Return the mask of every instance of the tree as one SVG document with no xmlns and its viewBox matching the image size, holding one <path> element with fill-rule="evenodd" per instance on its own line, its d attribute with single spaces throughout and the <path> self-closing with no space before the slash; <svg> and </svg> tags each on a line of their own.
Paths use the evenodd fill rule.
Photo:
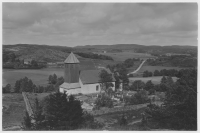
<svg viewBox="0 0 200 133">
<path fill-rule="evenodd" d="M 16 81 L 14 91 L 15 92 L 17 93 L 25 91 L 23 92 L 33 92 L 36 87 L 35 83 L 34 85 L 32 81 L 32 80 L 27 78 L 27 77 L 24 78 Z"/>
<path fill-rule="evenodd" d="M 152 72 L 148 72 L 148 77 L 152 77 L 153 75 L 153 73 Z"/>
<path fill-rule="evenodd" d="M 38 99 L 36 97 L 35 101 L 34 110 L 34 114 L 33 118 L 34 122 L 33 127 L 34 130 L 42 130 L 45 126 L 46 122 L 45 124 L 45 116 L 43 115 L 43 111 L 42 107 L 39 103 Z"/>
<path fill-rule="evenodd" d="M 107 95 L 103 94 L 102 94 L 100 95 L 96 98 L 96 99 L 94 103 L 95 103 L 95 108 L 98 109 L 101 107 L 105 107 L 112 108 L 113 106 L 113 102 L 111 98 Z"/>
<path fill-rule="evenodd" d="M 148 82 L 147 80 L 147 84 L 146 82 L 144 89 L 147 91 L 151 90 L 149 89 L 154 89 L 154 85 L 151 81 L 150 79 Z"/>
<path fill-rule="evenodd" d="M 149 107 L 146 111 L 146 113 L 150 116 L 152 121 L 157 122 L 157 123 L 160 128 L 166 128 L 174 130 L 197 130 L 197 70 L 195 69 L 190 69 L 185 71 L 185 72 L 175 84 L 175 85 L 167 87 L 166 95 L 163 106 L 162 107 L 156 106 Z"/>
<path fill-rule="evenodd" d="M 51 75 L 50 74 L 48 80 L 50 85 L 53 79 L 53 76 Z"/>
<path fill-rule="evenodd" d="M 117 72 L 114 73 L 115 80 L 116 78 L 115 84 L 115 88 L 118 89 L 120 85 L 120 80 L 119 76 Z"/>
<path fill-rule="evenodd" d="M 24 130 L 32 130 L 32 127 L 31 118 L 26 110 L 25 115 L 23 119 L 22 126 L 23 131 Z"/>
<path fill-rule="evenodd" d="M 33 61 L 32 59 L 31 64 L 33 67 L 38 67 L 38 65 L 36 61 L 34 59 Z"/>
<path fill-rule="evenodd" d="M 14 88 L 15 91 L 13 92 L 18 93 L 20 92 L 20 80 L 17 80 L 15 83 L 15 90 Z"/>
<path fill-rule="evenodd" d="M 101 123 L 94 119 L 94 116 L 93 116 L 89 113 L 86 111 L 85 110 L 83 117 L 84 121 L 82 126 L 81 129 L 85 128 L 88 129 L 103 129 L 101 128 L 105 125 L 102 123 Z"/>
<path fill-rule="evenodd" d="M 11 91 L 11 86 L 12 85 L 8 84 L 6 86 L 2 88 L 4 94 L 5 93 L 10 93 Z"/>
<path fill-rule="evenodd" d="M 160 76 L 160 72 L 157 70 L 154 71 L 154 76 Z"/>
<path fill-rule="evenodd" d="M 45 87 L 44 90 L 46 92 L 51 92 L 56 90 L 57 89 L 53 86 L 55 85 L 49 85 Z"/>
<path fill-rule="evenodd" d="M 104 70 L 101 70 L 100 75 L 99 73 L 100 80 L 102 87 L 103 90 L 107 93 L 109 88 L 114 86 L 112 82 L 112 74 L 109 74 L 106 70 L 102 69 Z"/>
<path fill-rule="evenodd" d="M 123 126 L 128 124 L 126 116 L 123 114 L 119 120 L 120 127 L 121 126 Z"/>
<path fill-rule="evenodd" d="M 133 105 L 147 103 L 149 100 L 148 96 L 147 91 L 143 90 L 138 91 L 136 94 L 135 94 L 129 98 L 128 96 L 125 101 L 127 103 L 125 104 Z"/>
<path fill-rule="evenodd" d="M 55 74 L 51 75 L 50 75 L 48 79 L 50 85 L 51 84 L 56 84 L 58 79 L 57 80 L 57 75 Z"/>
<path fill-rule="evenodd" d="M 165 76 L 163 76 L 161 80 L 161 84 L 165 84 L 167 80 Z"/>
<path fill-rule="evenodd" d="M 143 72 L 143 77 L 148 77 L 149 76 L 149 72 L 147 70 Z"/>
<path fill-rule="evenodd" d="M 167 76 L 166 81 L 168 84 L 172 85 L 174 82 L 171 76 Z"/>
<path fill-rule="evenodd" d="M 59 90 L 59 86 L 64 83 L 64 79 L 65 78 L 61 77 L 59 79 L 58 77 L 56 84 L 55 85 L 55 89 L 58 90 Z"/>
<path fill-rule="evenodd" d="M 137 91 L 143 89 L 145 87 L 145 83 L 140 80 L 135 80 L 137 81 L 134 81 L 130 87 L 130 90 L 135 91 Z"/>
<path fill-rule="evenodd" d="M 80 101 L 75 99 L 72 95 L 68 96 L 67 95 L 62 93 L 57 92 L 53 94 L 50 94 L 45 100 L 45 104 L 44 108 L 45 112 L 46 128 L 47 128 L 50 130 L 71 130 L 79 128 L 82 125 L 83 121 L 83 111 L 81 107 L 81 103 Z"/>
</svg>

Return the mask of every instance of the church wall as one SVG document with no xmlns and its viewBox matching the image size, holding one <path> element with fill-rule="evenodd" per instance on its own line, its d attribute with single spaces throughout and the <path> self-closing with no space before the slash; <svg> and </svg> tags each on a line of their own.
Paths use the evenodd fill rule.
<svg viewBox="0 0 200 133">
<path fill-rule="evenodd" d="M 96 93 L 100 93 L 101 88 L 99 83 L 89 84 L 83 84 L 80 79 L 79 82 L 81 86 L 81 93 L 84 94 Z M 114 87 L 112 87 L 113 91 L 115 90 L 115 82 L 111 82 L 114 84 Z M 97 87 L 98 85 L 98 89 Z"/>
<path fill-rule="evenodd" d="M 98 83 L 94 83 L 96 84 L 84 84 L 83 88 L 81 88 L 81 90 L 82 94 L 86 94 L 95 93 L 100 93 L 101 88 L 100 90 L 100 84 Z M 97 88 L 97 86 L 98 86 L 98 87 Z"/>
<path fill-rule="evenodd" d="M 67 90 L 67 94 L 77 94 L 81 93 L 81 88 L 75 88 L 77 89 L 73 89 Z"/>
<path fill-rule="evenodd" d="M 123 89 L 123 83 L 120 83 L 119 86 L 119 90 L 122 91 Z"/>
<path fill-rule="evenodd" d="M 61 88 L 59 89 L 61 93 L 64 93 L 65 91 L 65 89 L 66 91 L 66 94 L 70 94 L 68 95 L 73 94 L 77 94 L 81 93 L 81 88 L 71 89 L 67 90 L 66 89 L 63 88 Z"/>
</svg>

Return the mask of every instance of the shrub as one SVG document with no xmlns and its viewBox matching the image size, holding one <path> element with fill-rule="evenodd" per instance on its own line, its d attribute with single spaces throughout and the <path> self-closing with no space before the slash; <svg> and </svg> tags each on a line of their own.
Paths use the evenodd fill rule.
<svg viewBox="0 0 200 133">
<path fill-rule="evenodd" d="M 95 108 L 98 109 L 101 107 L 107 107 L 112 108 L 113 106 L 113 102 L 111 98 L 107 95 L 106 94 L 102 94 L 100 95 L 99 95 L 95 101 Z"/>
<path fill-rule="evenodd" d="M 89 114 L 88 112 L 84 112 L 83 118 L 84 120 L 84 124 L 83 122 L 82 128 L 98 129 L 102 128 L 104 125 L 104 124 L 99 122 L 94 119 L 93 115 Z"/>
<path fill-rule="evenodd" d="M 6 86 L 2 88 L 3 93 L 10 93 L 11 89 L 11 85 L 9 84 L 6 85 Z"/>
<path fill-rule="evenodd" d="M 147 92 L 148 91 L 142 90 L 138 91 L 137 93 L 130 97 L 125 97 L 125 100 L 126 104 L 134 105 L 137 104 L 141 104 L 149 102 L 149 100 Z"/>
</svg>

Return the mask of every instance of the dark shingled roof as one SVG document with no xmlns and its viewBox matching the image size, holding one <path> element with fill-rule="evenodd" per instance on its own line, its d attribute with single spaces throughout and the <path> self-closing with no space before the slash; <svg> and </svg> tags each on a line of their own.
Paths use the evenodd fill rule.
<svg viewBox="0 0 200 133">
<path fill-rule="evenodd" d="M 83 84 L 87 84 L 98 83 L 100 82 L 99 73 L 100 73 L 102 69 L 97 69 L 99 70 L 85 70 L 81 71 L 80 76 L 80 78 Z M 111 74 L 111 71 L 109 69 L 105 69 L 107 72 Z M 115 79 L 113 75 L 112 73 L 112 80 L 114 83 Z"/>
<path fill-rule="evenodd" d="M 65 63 L 81 63 L 79 61 L 73 53 L 72 51 L 70 54 L 64 62 Z"/>
</svg>

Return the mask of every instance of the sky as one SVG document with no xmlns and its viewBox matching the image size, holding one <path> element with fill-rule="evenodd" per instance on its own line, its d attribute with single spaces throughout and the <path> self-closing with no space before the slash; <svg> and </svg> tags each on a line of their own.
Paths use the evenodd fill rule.
<svg viewBox="0 0 200 133">
<path fill-rule="evenodd" d="M 72 47 L 76 46 L 91 45 L 102 45 L 123 44 L 127 44 L 156 45 L 193 45 L 197 46 L 198 24 L 198 10 L 197 3 L 68 3 L 19 3 L 3 3 L 2 6 L 3 13 L 2 17 L 3 29 L 3 44 L 16 44 L 20 43 L 33 44 L 59 45 Z"/>
</svg>

